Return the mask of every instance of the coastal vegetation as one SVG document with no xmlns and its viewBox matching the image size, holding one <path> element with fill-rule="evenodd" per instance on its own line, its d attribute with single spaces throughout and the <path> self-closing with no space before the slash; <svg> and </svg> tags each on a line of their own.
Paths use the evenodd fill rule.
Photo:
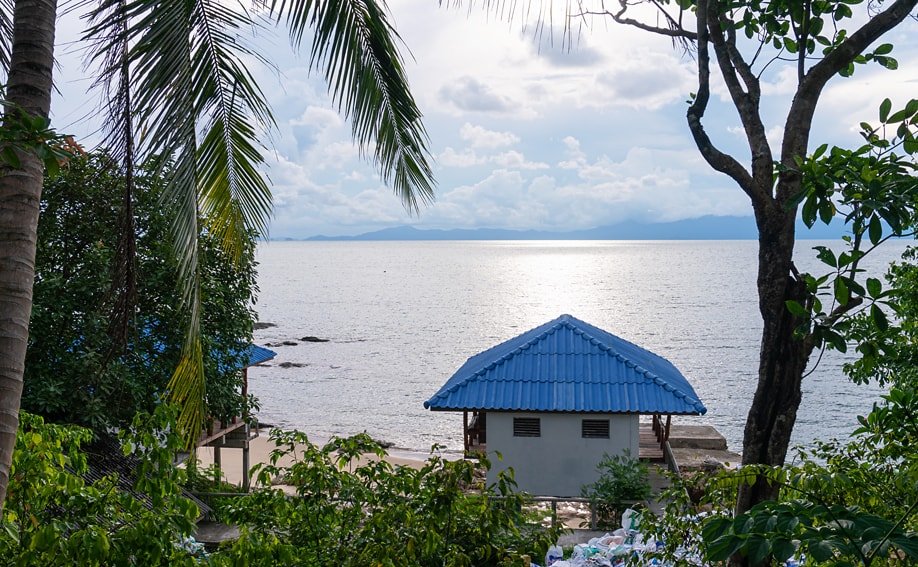
<svg viewBox="0 0 918 567">
<path fill-rule="evenodd" d="M 165 395 L 168 378 L 178 363 L 184 338 L 185 320 L 178 295 L 177 266 L 169 247 L 168 230 L 173 216 L 168 204 L 163 203 L 164 179 L 147 168 L 134 171 L 133 223 L 137 232 L 134 267 L 136 287 L 128 334 L 120 342 L 111 336 L 121 331 L 111 319 L 118 296 L 115 280 L 118 260 L 120 199 L 126 179 L 109 154 L 95 153 L 72 159 L 59 175 L 44 183 L 39 221 L 33 306 L 22 403 L 24 409 L 58 423 L 81 424 L 98 432 L 130 424 L 136 412 L 151 412 Z M 257 289 L 253 240 L 241 248 L 235 260 L 222 251 L 213 235 L 203 230 L 200 236 L 200 279 L 203 313 L 201 325 L 207 414 L 220 421 L 247 414 L 254 400 L 242 396 L 242 359 L 251 340 L 254 302 Z"/>
<path fill-rule="evenodd" d="M 579 2 L 569 10 L 564 31 L 571 34 L 572 22 L 601 18 L 663 36 L 690 53 L 697 72 L 697 86 L 689 97 L 686 120 L 697 149 L 710 168 L 729 176 L 750 200 L 758 231 L 757 291 L 762 331 L 757 387 L 750 406 L 744 434 L 741 464 L 780 467 L 785 463 L 802 396 L 801 385 L 813 354 L 828 348 L 845 349 L 846 319 L 866 303 L 873 314 L 882 312 L 882 301 L 875 302 L 875 285 L 857 281 L 859 258 L 891 233 L 901 236 L 907 228 L 899 221 L 914 211 L 914 159 L 915 145 L 917 101 L 893 113 L 887 100 L 880 109 L 881 128 L 866 131 L 867 147 L 854 151 L 818 149 L 810 154 L 812 122 L 825 87 L 834 79 L 851 76 L 862 65 L 879 65 L 892 71 L 898 68 L 893 44 L 876 42 L 914 15 L 918 0 L 862 1 L 773 1 L 655 0 L 619 3 L 615 8 Z M 825 279 L 798 271 L 794 263 L 795 223 L 799 212 L 810 226 L 820 217 L 827 222 L 838 214 L 833 198 L 846 198 L 853 211 L 844 218 L 852 225 L 851 247 L 835 277 Z M 748 162 L 724 149 L 705 127 L 705 116 L 718 97 L 711 98 L 712 72 L 723 77 L 730 105 L 739 117 L 750 158 Z M 762 78 L 786 68 L 792 81 L 785 118 L 777 124 L 784 134 L 778 143 L 769 140 L 762 100 Z M 759 481 L 740 485 L 736 505 L 737 514 L 778 496 L 779 487 L 762 476 Z M 503 17 L 515 13 L 526 19 L 530 14 L 530 5 L 500 2 L 484 4 Z M 819 294 L 827 280 L 833 281 L 835 299 L 823 307 Z M 830 168 L 848 157 L 863 167 L 843 173 Z M 887 173 L 901 180 L 884 192 Z M 853 188 L 870 187 L 870 198 Z"/>
<path fill-rule="evenodd" d="M 818 442 L 810 449 L 798 448 L 792 461 L 780 467 L 754 466 L 677 478 L 664 496 L 668 503 L 665 515 L 653 526 L 657 533 L 665 534 L 665 558 L 678 562 L 680 545 L 697 545 L 714 565 L 738 555 L 753 564 L 782 563 L 791 557 L 806 558 L 808 565 L 910 565 L 918 562 L 918 451 L 914 450 L 918 439 L 918 378 L 915 361 L 918 327 L 918 266 L 915 262 L 918 249 L 910 246 L 900 262 L 890 267 L 887 277 L 889 306 L 896 316 L 891 321 L 865 310 L 851 320 L 851 336 L 860 337 L 854 344 L 866 354 L 846 365 L 847 376 L 856 381 L 878 380 L 890 389 L 866 416 L 859 417 L 859 425 L 847 439 Z M 764 479 L 777 490 L 776 500 L 759 503 L 743 514 L 735 514 L 731 506 L 739 487 Z"/>
<path fill-rule="evenodd" d="M 183 446 L 174 428 L 177 411 L 168 405 L 160 405 L 153 414 L 141 413 L 118 436 L 135 469 L 128 480 L 113 474 L 89 476 L 93 433 L 80 427 L 53 424 L 24 412 L 14 460 L 8 501 L 0 525 L 0 555 L 2 563 L 26 566 L 85 565 L 313 565 L 475 566 L 524 565 L 524 556 L 539 557 L 558 538 L 560 527 L 544 528 L 525 511 L 526 497 L 515 491 L 512 475 L 504 473 L 493 486 L 483 486 L 478 466 L 468 461 L 448 461 L 434 455 L 419 469 L 392 465 L 382 459 L 386 452 L 366 435 L 334 440 L 322 447 L 315 446 L 303 433 L 275 431 L 271 435 L 277 446 L 269 463 L 257 469 L 258 481 L 254 492 L 214 503 L 216 516 L 241 527 L 240 538 L 209 554 L 189 539 L 201 510 L 181 492 L 187 472 L 173 465 L 173 454 Z M 271 484 L 276 477 L 295 488 L 294 496 Z M 279 466 L 278 461 L 295 451 L 298 455 L 292 466 Z"/>
<path fill-rule="evenodd" d="M 166 201 L 174 205 L 169 234 L 181 284 L 178 294 L 187 317 L 181 357 L 169 383 L 169 395 L 182 408 L 177 422 L 189 445 L 197 436 L 205 417 L 204 347 L 201 343 L 202 300 L 199 239 L 203 223 L 224 252 L 235 259 L 250 241 L 251 233 L 264 234 L 271 207 L 271 194 L 262 170 L 262 146 L 274 125 L 271 109 L 247 65 L 270 62 L 251 45 L 252 34 L 273 25 L 285 25 L 296 48 L 307 47 L 312 67 L 323 73 L 337 107 L 352 122 L 354 139 L 373 156 L 384 179 L 412 211 L 432 197 L 432 173 L 427 161 L 426 134 L 404 73 L 396 35 L 383 6 L 372 0 L 299 1 L 229 5 L 209 0 L 191 2 L 105 0 L 81 5 L 86 11 L 81 38 L 89 50 L 87 58 L 93 83 L 103 97 L 105 145 L 117 160 L 125 177 L 121 222 L 124 245 L 119 245 L 117 319 L 124 330 L 132 312 L 133 266 L 133 175 L 139 165 L 157 157 L 156 173 L 164 177 Z M 15 443 L 29 330 L 40 197 L 46 168 L 53 174 L 58 161 L 81 150 L 50 127 L 57 0 L 16 0 L 4 6 L 0 38 L 0 66 L 5 75 L 0 184 L 0 392 L 0 508 L 4 502 Z"/>
<path fill-rule="evenodd" d="M 624 454 L 611 455 L 606 454 L 597 466 L 599 477 L 596 481 L 582 487 L 582 497 L 589 499 L 591 508 L 597 516 L 597 525 L 603 529 L 615 530 L 621 525 L 621 515 L 633 501 L 642 502 L 651 496 L 651 486 L 649 480 L 649 470 L 646 464 L 632 456 L 627 450 Z"/>
</svg>

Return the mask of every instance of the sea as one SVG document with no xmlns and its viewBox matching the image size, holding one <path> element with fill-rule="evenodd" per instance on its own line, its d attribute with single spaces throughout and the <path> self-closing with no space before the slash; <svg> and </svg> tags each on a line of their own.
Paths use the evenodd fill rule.
<svg viewBox="0 0 918 567">
<path fill-rule="evenodd" d="M 676 423 L 713 425 L 726 437 L 730 450 L 741 451 L 744 422 L 755 390 L 761 327 L 756 294 L 757 243 L 753 241 L 435 241 L 303 242 L 272 241 L 260 243 L 257 253 L 259 290 L 256 308 L 260 322 L 273 325 L 255 332 L 255 341 L 278 352 L 274 361 L 249 370 L 250 391 L 260 400 L 260 420 L 280 427 L 301 429 L 316 440 L 365 432 L 400 449 L 425 453 L 435 444 L 454 452 L 462 449 L 462 413 L 432 412 L 422 406 L 469 357 L 563 314 L 568 313 L 669 359 L 688 378 L 708 410 L 704 416 L 679 416 Z M 792 443 L 802 445 L 847 435 L 884 392 L 876 385 L 855 385 L 846 378 L 841 367 L 852 356 L 828 351 L 808 372 Z M 864 259 L 866 274 L 881 277 L 891 261 L 897 261 L 909 242 L 889 242 Z M 795 254 L 798 270 L 820 275 L 828 269 L 815 258 L 814 246 L 839 247 L 840 242 L 799 241 Z M 328 342 L 311 342 L 309 336 Z"/>
</svg>

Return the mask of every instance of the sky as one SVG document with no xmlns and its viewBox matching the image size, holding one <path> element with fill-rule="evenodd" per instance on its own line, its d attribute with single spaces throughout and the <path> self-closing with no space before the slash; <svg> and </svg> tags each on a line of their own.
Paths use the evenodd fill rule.
<svg viewBox="0 0 918 567">
<path fill-rule="evenodd" d="M 283 34 L 257 40 L 278 68 L 252 67 L 274 110 L 278 127 L 268 140 L 266 172 L 275 199 L 270 238 L 300 238 L 315 235 L 351 235 L 404 224 L 424 228 L 498 228 L 566 231 L 609 225 L 622 221 L 665 222 L 711 215 L 752 215 L 747 197 L 727 178 L 709 169 L 696 150 L 685 121 L 688 95 L 696 88 L 693 61 L 666 38 L 615 24 L 603 17 L 575 21 L 571 45 L 565 45 L 561 13 L 537 35 L 533 20 L 500 18 L 479 7 L 448 8 L 433 0 L 394 0 L 389 3 L 391 19 L 402 38 L 408 78 L 428 132 L 436 184 L 436 202 L 411 216 L 391 190 L 382 183 L 375 167 L 351 141 L 350 126 L 336 110 L 318 73 L 310 73 L 308 53 L 295 54 Z M 891 72 L 876 65 L 860 66 L 853 78 L 830 81 L 820 101 L 811 138 L 811 149 L 823 142 L 851 147 L 858 143 L 858 123 L 876 121 L 878 104 L 887 96 L 901 105 L 918 92 L 918 22 L 910 20 L 877 42 L 894 44 L 900 69 Z M 91 141 L 95 98 L 86 92 L 90 83 L 81 66 L 78 38 L 82 24 L 70 13 L 59 24 L 57 86 L 51 114 L 57 130 Z M 738 120 L 719 77 L 715 77 L 705 126 L 718 146 L 749 162 Z M 783 119 L 795 86 L 793 70 L 774 63 L 763 74 L 763 107 L 770 139 L 781 140 Z"/>
</svg>

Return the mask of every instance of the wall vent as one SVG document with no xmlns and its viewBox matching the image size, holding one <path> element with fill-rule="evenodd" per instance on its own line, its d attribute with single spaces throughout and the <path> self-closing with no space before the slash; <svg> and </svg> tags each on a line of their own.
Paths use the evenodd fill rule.
<svg viewBox="0 0 918 567">
<path fill-rule="evenodd" d="M 582 422 L 582 438 L 597 438 L 608 439 L 610 436 L 610 424 L 609 420 L 584 419 Z"/>
<path fill-rule="evenodd" d="M 540 419 L 538 418 L 513 418 L 513 437 L 541 437 Z"/>
</svg>

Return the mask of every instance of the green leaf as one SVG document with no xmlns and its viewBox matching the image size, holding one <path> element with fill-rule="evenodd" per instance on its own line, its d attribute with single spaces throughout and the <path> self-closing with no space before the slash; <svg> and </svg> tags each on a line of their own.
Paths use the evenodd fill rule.
<svg viewBox="0 0 918 567">
<path fill-rule="evenodd" d="M 912 113 L 909 112 L 907 108 L 898 111 L 888 118 L 888 123 L 896 123 L 901 122 L 905 120 L 910 117 Z"/>
<path fill-rule="evenodd" d="M 821 220 L 826 224 L 830 224 L 831 221 L 835 214 L 836 210 L 835 206 L 830 199 L 826 199 L 819 205 L 819 215 Z"/>
<path fill-rule="evenodd" d="M 884 67 L 889 70 L 894 70 L 898 69 L 898 61 L 894 58 L 882 56 L 878 56 L 875 58 L 878 63 Z"/>
<path fill-rule="evenodd" d="M 818 203 L 816 195 L 811 193 L 804 202 L 801 214 L 803 222 L 808 228 L 812 228 L 816 220 L 818 212 Z"/>
<path fill-rule="evenodd" d="M 750 560 L 751 564 L 756 565 L 760 563 L 769 555 L 771 548 L 769 541 L 759 534 L 753 534 L 748 539 L 744 547 Z"/>
<path fill-rule="evenodd" d="M 868 236 L 871 244 L 876 245 L 882 238 L 882 233 L 883 233 L 881 220 L 875 213 L 871 218 L 868 227 Z"/>
<path fill-rule="evenodd" d="M 21 162 L 17 153 L 12 146 L 7 145 L 3 147 L 1 158 L 2 157 L 2 162 L 14 169 L 21 169 Z"/>
<path fill-rule="evenodd" d="M 817 160 L 824 155 L 828 147 L 827 143 L 822 144 L 816 149 L 811 157 L 812 160 Z"/>
<path fill-rule="evenodd" d="M 891 99 L 887 98 L 881 103 L 879 110 L 879 118 L 882 123 L 886 123 L 891 110 L 892 104 Z"/>
<path fill-rule="evenodd" d="M 789 540 L 782 538 L 776 538 L 772 544 L 772 553 L 774 557 L 779 563 L 783 563 L 792 556 L 796 550 L 794 544 Z"/>
<path fill-rule="evenodd" d="M 726 560 L 737 552 L 742 547 L 743 540 L 731 534 L 727 534 L 707 544 L 705 548 L 707 558 L 714 561 L 722 561 Z"/>
<path fill-rule="evenodd" d="M 794 300 L 786 300 L 785 304 L 789 312 L 796 317 L 801 318 L 806 318 L 808 314 L 804 307 L 800 305 L 800 303 Z"/>
<path fill-rule="evenodd" d="M 879 279 L 875 278 L 868 278 L 866 282 L 866 286 L 868 293 L 871 298 L 877 298 L 882 292 L 882 284 Z"/>
<path fill-rule="evenodd" d="M 829 543 L 825 541 L 819 541 L 809 546 L 808 545 L 807 550 L 812 557 L 818 562 L 825 562 L 832 558 L 834 555 L 833 549 Z"/>
<path fill-rule="evenodd" d="M 892 52 L 893 48 L 893 44 L 885 43 L 887 44 L 882 44 L 875 49 L 873 53 L 880 55 L 886 55 Z"/>
<path fill-rule="evenodd" d="M 844 307 L 850 301 L 850 291 L 844 277 L 837 277 L 834 281 L 834 295 L 837 302 Z"/>
<path fill-rule="evenodd" d="M 870 310 L 870 314 L 871 318 L 876 325 L 881 331 L 885 331 L 888 329 L 889 325 L 888 319 L 882 309 L 875 304 L 872 304 Z"/>
<path fill-rule="evenodd" d="M 835 254 L 832 250 L 827 247 L 823 246 L 817 246 L 813 248 L 817 251 L 817 258 L 825 264 L 829 265 L 830 267 L 837 268 L 838 266 L 837 260 Z"/>
</svg>

